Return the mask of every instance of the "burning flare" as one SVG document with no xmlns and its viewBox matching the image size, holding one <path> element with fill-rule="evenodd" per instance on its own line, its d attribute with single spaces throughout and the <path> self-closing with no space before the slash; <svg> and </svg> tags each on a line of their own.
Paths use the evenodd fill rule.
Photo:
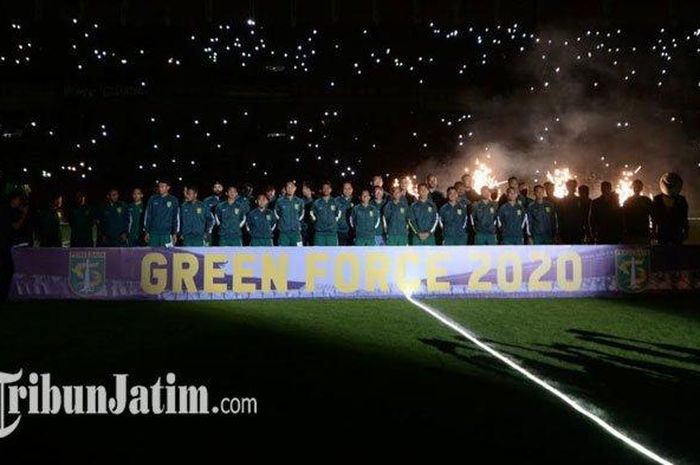
<svg viewBox="0 0 700 465">
<path fill-rule="evenodd" d="M 405 188 L 406 191 L 413 196 L 416 197 L 418 196 L 416 185 L 414 182 L 416 175 L 411 176 L 405 176 L 400 180 L 399 178 L 395 178 L 393 182 L 393 187 L 400 187 Z"/>
<path fill-rule="evenodd" d="M 546 176 L 548 181 L 554 184 L 554 196 L 558 198 L 562 198 L 566 196 L 568 192 L 566 188 L 566 182 L 571 179 L 573 179 L 577 176 L 571 172 L 569 168 L 556 168 L 553 172 L 547 171 Z"/>
<path fill-rule="evenodd" d="M 615 192 L 618 194 L 619 198 L 620 205 L 622 206 L 626 200 L 634 194 L 633 187 L 632 188 L 633 180 L 633 176 L 641 170 L 641 166 L 638 166 L 634 171 L 628 170 L 623 170 L 620 177 L 617 181 L 615 188 Z"/>
<path fill-rule="evenodd" d="M 486 186 L 490 189 L 495 189 L 500 183 L 493 175 L 493 170 L 488 166 L 477 158 L 475 161 L 476 168 L 471 173 L 469 168 L 465 168 L 465 172 L 470 173 L 472 180 L 472 187 L 479 193 L 482 187 Z"/>
</svg>

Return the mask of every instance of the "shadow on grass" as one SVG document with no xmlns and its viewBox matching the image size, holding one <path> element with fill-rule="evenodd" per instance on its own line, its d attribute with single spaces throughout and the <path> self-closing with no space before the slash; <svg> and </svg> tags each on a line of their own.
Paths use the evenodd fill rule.
<svg viewBox="0 0 700 465">
<path fill-rule="evenodd" d="M 536 391 L 465 370 L 462 374 L 436 366 L 417 365 L 396 357 L 388 344 L 383 356 L 327 343 L 321 344 L 303 331 L 283 333 L 236 316 L 234 302 L 229 317 L 217 317 L 205 307 L 172 304 L 52 303 L 35 306 L 17 305 L 0 314 L 0 371 L 19 370 L 51 372 L 55 384 L 111 384 L 111 373 L 129 373 L 131 383 L 149 385 L 172 370 L 183 384 L 208 386 L 210 400 L 228 396 L 255 396 L 260 404 L 258 417 L 79 417 L 25 416 L 18 431 L 3 441 L 3 454 L 36 463 L 49 455 L 53 460 L 71 453 L 73 463 L 131 461 L 138 451 L 174 455 L 176 445 L 191 450 L 242 450 L 264 446 L 267 451 L 294 440 L 305 450 L 324 444 L 354 449 L 379 442 L 382 448 L 433 448 L 450 438 L 475 455 L 488 454 L 490 463 L 639 463 L 636 456 Z M 420 440 L 409 446 L 388 440 L 399 435 L 420 436 Z M 289 450 L 290 457 L 299 454 L 298 449 Z"/>
<path fill-rule="evenodd" d="M 616 336 L 599 332 L 570 329 L 566 331 L 581 344 L 554 343 L 548 344 L 515 344 L 483 338 L 485 342 L 571 395 L 603 410 L 608 421 L 641 436 L 640 442 L 682 458 L 683 462 L 700 463 L 697 439 L 700 432 L 697 421 L 700 414 L 700 353 L 697 349 Z M 475 367 L 518 378 L 518 374 L 493 359 L 460 335 L 450 340 L 437 338 L 420 340 L 425 344 Z"/>
</svg>

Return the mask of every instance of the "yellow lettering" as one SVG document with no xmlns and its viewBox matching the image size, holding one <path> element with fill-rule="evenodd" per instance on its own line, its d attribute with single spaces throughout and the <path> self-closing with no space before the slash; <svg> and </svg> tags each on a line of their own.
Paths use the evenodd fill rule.
<svg viewBox="0 0 700 465">
<path fill-rule="evenodd" d="M 365 291 L 371 292 L 377 288 L 384 292 L 389 292 L 388 276 L 390 263 L 387 255 L 383 253 L 367 253 L 367 265 L 365 271 Z"/>
<path fill-rule="evenodd" d="M 261 289 L 266 292 L 271 291 L 271 283 L 274 283 L 274 286 L 277 291 L 287 291 L 288 255 L 283 253 L 278 256 L 278 261 L 274 260 L 272 255 L 268 254 L 264 254 L 262 258 L 262 270 Z"/>
<path fill-rule="evenodd" d="M 359 260 L 355 253 L 349 252 L 338 253 L 336 258 L 335 271 L 335 286 L 340 292 L 349 293 L 357 291 L 359 287 Z M 345 277 L 345 265 L 349 264 L 349 274 L 347 280 Z"/>
<path fill-rule="evenodd" d="M 218 267 L 217 265 L 227 263 L 227 258 L 225 254 L 207 253 L 204 256 L 204 274 L 203 283 L 204 291 L 210 293 L 222 293 L 226 292 L 227 288 L 225 283 L 214 281 L 217 279 L 223 279 L 225 276 L 225 271 L 223 267 Z"/>
<path fill-rule="evenodd" d="M 148 294 L 157 295 L 165 291 L 167 284 L 167 270 L 163 268 L 157 268 L 153 266 L 156 265 L 161 267 L 167 265 L 167 260 L 161 253 L 148 253 L 143 257 L 141 265 L 141 289 Z"/>
<path fill-rule="evenodd" d="M 250 278 L 254 277 L 253 271 L 245 265 L 253 263 L 255 259 L 255 255 L 248 253 L 236 253 L 233 258 L 233 289 L 235 293 L 248 292 L 253 292 L 257 289 L 254 283 L 244 283 L 243 278 Z"/>
<path fill-rule="evenodd" d="M 436 254 L 427 254 L 427 288 L 429 292 L 448 292 L 450 288 L 449 282 L 443 281 L 441 282 L 437 280 L 438 276 L 444 276 L 447 274 L 447 270 L 443 267 L 438 266 L 438 261 L 448 258 L 448 255 L 441 253 Z"/>
<path fill-rule="evenodd" d="M 315 291 L 315 287 L 316 279 L 326 276 L 326 272 L 325 268 L 319 268 L 318 266 L 320 262 L 327 261 L 328 257 L 326 253 L 310 253 L 306 255 L 306 285 L 305 287 L 307 291 L 311 292 Z"/>
<path fill-rule="evenodd" d="M 470 275 L 468 283 L 468 287 L 470 290 L 481 291 L 486 291 L 492 289 L 492 282 L 481 281 L 481 278 L 490 270 L 491 264 L 491 256 L 486 252 L 473 251 L 469 255 L 469 259 L 474 259 L 481 262 L 480 266 L 474 269 Z"/>
<path fill-rule="evenodd" d="M 519 256 L 515 253 L 511 252 L 504 252 L 499 255 L 497 271 L 497 279 L 499 288 L 504 291 L 509 292 L 517 291 L 522 286 L 522 263 Z M 512 281 L 507 281 L 507 270 L 509 262 L 511 264 L 512 272 Z"/>
<path fill-rule="evenodd" d="M 412 252 L 406 252 L 400 254 L 398 257 L 396 274 L 397 278 L 396 281 L 402 291 L 407 292 L 411 292 L 417 290 L 420 286 L 420 280 L 417 278 L 407 278 L 408 274 L 406 269 L 408 261 L 415 265 L 418 259 L 416 254 Z"/>
<path fill-rule="evenodd" d="M 550 271 L 552 261 L 550 256 L 544 251 L 540 250 L 531 252 L 529 256 L 531 261 L 540 261 L 540 263 L 530 274 L 528 282 L 528 289 L 535 291 L 552 291 L 552 281 L 542 281 L 542 277 Z"/>
<path fill-rule="evenodd" d="M 189 292 L 196 292 L 195 277 L 199 269 L 199 263 L 197 258 L 195 255 L 188 253 L 173 253 L 173 292 L 178 293 L 183 292 L 183 283 L 188 293 Z"/>
<path fill-rule="evenodd" d="M 557 257 L 557 284 L 562 290 L 569 291 L 575 291 L 580 289 L 582 284 L 582 264 L 580 256 L 575 252 L 569 251 L 563 253 Z M 571 279 L 568 279 L 567 274 L 567 264 L 571 262 L 572 268 L 572 275 Z"/>
</svg>

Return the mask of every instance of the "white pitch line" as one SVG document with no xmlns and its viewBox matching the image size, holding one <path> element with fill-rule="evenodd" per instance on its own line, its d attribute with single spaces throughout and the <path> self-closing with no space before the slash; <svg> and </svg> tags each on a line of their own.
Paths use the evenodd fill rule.
<svg viewBox="0 0 700 465">
<path fill-rule="evenodd" d="M 595 423 L 605 431 L 638 452 L 660 464 L 667 465 L 674 465 L 669 461 L 630 438 L 596 415 L 583 407 L 575 400 L 566 394 L 560 391 L 545 381 L 478 339 L 462 326 L 438 311 L 421 302 L 414 299 L 409 293 L 404 293 L 407 300 L 447 326 L 460 334 L 477 346 L 560 399 L 576 411 Z"/>
</svg>

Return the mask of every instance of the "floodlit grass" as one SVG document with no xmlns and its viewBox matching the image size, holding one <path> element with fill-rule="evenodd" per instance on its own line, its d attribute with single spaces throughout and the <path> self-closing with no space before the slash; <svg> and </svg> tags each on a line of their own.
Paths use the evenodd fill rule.
<svg viewBox="0 0 700 465">
<path fill-rule="evenodd" d="M 128 303 L 72 302 L 14 303 L 0 309 L 0 371 L 26 370 L 52 373 L 54 383 L 109 383 L 111 373 L 129 373 L 133 383 L 149 384 L 172 370 L 183 384 L 207 384 L 212 400 L 224 396 L 257 396 L 260 413 L 257 417 L 153 418 L 25 417 L 18 431 L 5 441 L 11 446 L 25 446 L 40 436 L 51 439 L 42 451 L 65 451 L 75 437 L 87 438 L 80 443 L 98 449 L 107 435 L 116 434 L 127 443 L 149 448 L 154 440 L 192 440 L 209 447 L 234 436 L 238 448 L 264 441 L 312 437 L 356 445 L 381 440 L 396 432 L 426 434 L 424 445 L 438 433 L 476 456 L 488 454 L 492 462 L 533 461 L 540 463 L 645 463 L 638 455 L 603 434 L 600 430 L 404 300 L 297 300 L 181 303 L 140 302 Z M 693 463 L 700 458 L 696 443 L 700 410 L 700 314 L 696 298 L 613 300 L 429 300 L 430 305 L 446 313 L 496 348 L 576 397 L 595 406 L 606 419 L 652 449 L 680 463 Z"/>
</svg>

